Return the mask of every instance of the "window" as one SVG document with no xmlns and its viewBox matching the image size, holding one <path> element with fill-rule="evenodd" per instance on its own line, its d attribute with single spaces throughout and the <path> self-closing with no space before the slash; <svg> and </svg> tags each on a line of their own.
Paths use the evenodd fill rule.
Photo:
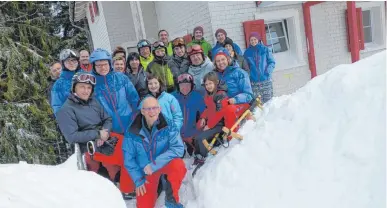
<svg viewBox="0 0 387 208">
<path fill-rule="evenodd" d="M 303 37 L 301 29 L 300 17 L 302 14 L 299 10 L 293 9 L 289 9 L 285 10 L 280 10 L 261 13 L 255 13 L 255 21 L 264 20 L 265 29 L 262 33 L 266 33 L 266 44 L 272 49 L 273 55 L 276 61 L 276 71 L 299 67 L 306 65 L 305 57 L 303 52 L 302 37 Z"/>
<path fill-rule="evenodd" d="M 362 11 L 363 31 L 364 29 L 364 41 L 365 43 L 369 43 L 372 42 L 372 33 L 371 16 L 371 11 L 369 10 L 366 10 Z"/>
<path fill-rule="evenodd" d="M 369 2 L 356 2 L 356 6 L 361 8 L 362 12 L 362 17 L 365 47 L 365 50 L 361 50 L 361 53 L 365 53 L 376 50 L 385 49 L 386 47 L 386 25 L 385 6 L 385 2 L 367 1 Z"/>
<path fill-rule="evenodd" d="M 282 21 L 273 22 L 265 24 L 265 29 L 266 35 L 267 45 L 272 48 L 272 52 L 275 53 L 284 52 L 289 50 L 289 46 L 287 26 L 287 22 L 286 20 L 282 20 Z"/>
</svg>

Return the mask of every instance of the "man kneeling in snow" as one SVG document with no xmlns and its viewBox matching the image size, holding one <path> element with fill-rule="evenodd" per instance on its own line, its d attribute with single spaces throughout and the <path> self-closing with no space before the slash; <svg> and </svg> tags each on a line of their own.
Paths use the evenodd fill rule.
<svg viewBox="0 0 387 208">
<path fill-rule="evenodd" d="M 160 107 L 158 101 L 152 97 L 146 97 L 143 102 L 141 111 L 130 126 L 128 131 L 125 135 L 123 146 L 124 159 L 125 167 L 128 171 L 136 185 L 137 201 L 137 207 L 142 208 L 154 208 L 157 197 L 157 191 L 160 175 L 164 173 L 167 177 L 167 182 L 173 193 L 167 195 L 165 202 L 166 207 L 183 207 L 179 202 L 179 196 L 178 192 L 186 172 L 185 164 L 181 158 L 184 152 L 184 147 L 179 130 L 172 121 L 167 120 L 160 112 Z"/>
</svg>

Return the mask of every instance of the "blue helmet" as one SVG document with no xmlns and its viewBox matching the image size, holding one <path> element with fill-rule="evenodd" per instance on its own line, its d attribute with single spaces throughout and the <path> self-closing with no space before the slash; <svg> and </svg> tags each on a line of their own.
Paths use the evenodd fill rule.
<svg viewBox="0 0 387 208">
<path fill-rule="evenodd" d="M 91 64 L 95 64 L 96 61 L 104 60 L 108 60 L 110 65 L 111 63 L 112 58 L 110 54 L 107 50 L 100 48 L 98 48 L 94 50 L 90 56 L 89 60 Z"/>
<path fill-rule="evenodd" d="M 227 57 L 231 57 L 231 56 L 228 50 L 223 47 L 218 48 L 215 52 L 215 56 L 213 57 L 215 57 L 219 54 L 223 54 L 227 56 Z"/>
</svg>

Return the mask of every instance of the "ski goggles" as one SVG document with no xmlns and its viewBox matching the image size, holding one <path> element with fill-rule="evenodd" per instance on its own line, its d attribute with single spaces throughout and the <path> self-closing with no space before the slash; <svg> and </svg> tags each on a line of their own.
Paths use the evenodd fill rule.
<svg viewBox="0 0 387 208">
<path fill-rule="evenodd" d="M 97 84 L 96 83 L 96 78 L 91 74 L 80 74 L 79 76 L 78 74 L 76 78 L 78 82 L 85 83 L 89 83 L 93 85 Z"/>
<path fill-rule="evenodd" d="M 186 74 L 182 74 L 178 76 L 177 81 L 179 84 L 182 83 L 191 83 L 193 82 L 193 78 L 192 75 L 185 73 Z"/>
<path fill-rule="evenodd" d="M 150 47 L 150 43 L 145 40 L 142 41 L 141 41 L 137 44 L 137 48 L 148 47 Z"/>
<path fill-rule="evenodd" d="M 162 41 L 158 41 L 154 43 L 153 46 L 155 49 L 162 47 L 165 47 L 164 43 Z"/>
<path fill-rule="evenodd" d="M 185 44 L 185 42 L 183 38 L 177 38 L 173 40 L 172 45 L 174 47 L 180 46 L 184 46 Z"/>
<path fill-rule="evenodd" d="M 187 53 L 191 55 L 192 54 L 199 53 L 203 53 L 203 51 L 200 45 L 191 45 L 193 46 L 189 47 L 188 46 Z"/>
<path fill-rule="evenodd" d="M 60 60 L 64 60 L 63 61 L 67 59 L 72 58 L 78 59 L 78 55 L 77 52 L 74 51 L 70 49 L 67 49 L 63 50 L 60 54 Z"/>
</svg>

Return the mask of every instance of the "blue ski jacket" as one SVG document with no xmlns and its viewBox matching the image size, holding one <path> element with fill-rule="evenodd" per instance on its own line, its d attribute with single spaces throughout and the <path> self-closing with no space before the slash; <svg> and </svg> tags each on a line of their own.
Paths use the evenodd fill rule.
<svg viewBox="0 0 387 208">
<path fill-rule="evenodd" d="M 275 67 L 275 61 L 272 54 L 271 50 L 267 47 L 261 43 L 260 43 L 255 46 L 251 46 L 251 44 L 249 47 L 245 52 L 243 56 L 247 61 L 249 65 L 250 69 L 250 78 L 251 82 L 261 82 L 265 81 L 270 80 Z"/>
</svg>

